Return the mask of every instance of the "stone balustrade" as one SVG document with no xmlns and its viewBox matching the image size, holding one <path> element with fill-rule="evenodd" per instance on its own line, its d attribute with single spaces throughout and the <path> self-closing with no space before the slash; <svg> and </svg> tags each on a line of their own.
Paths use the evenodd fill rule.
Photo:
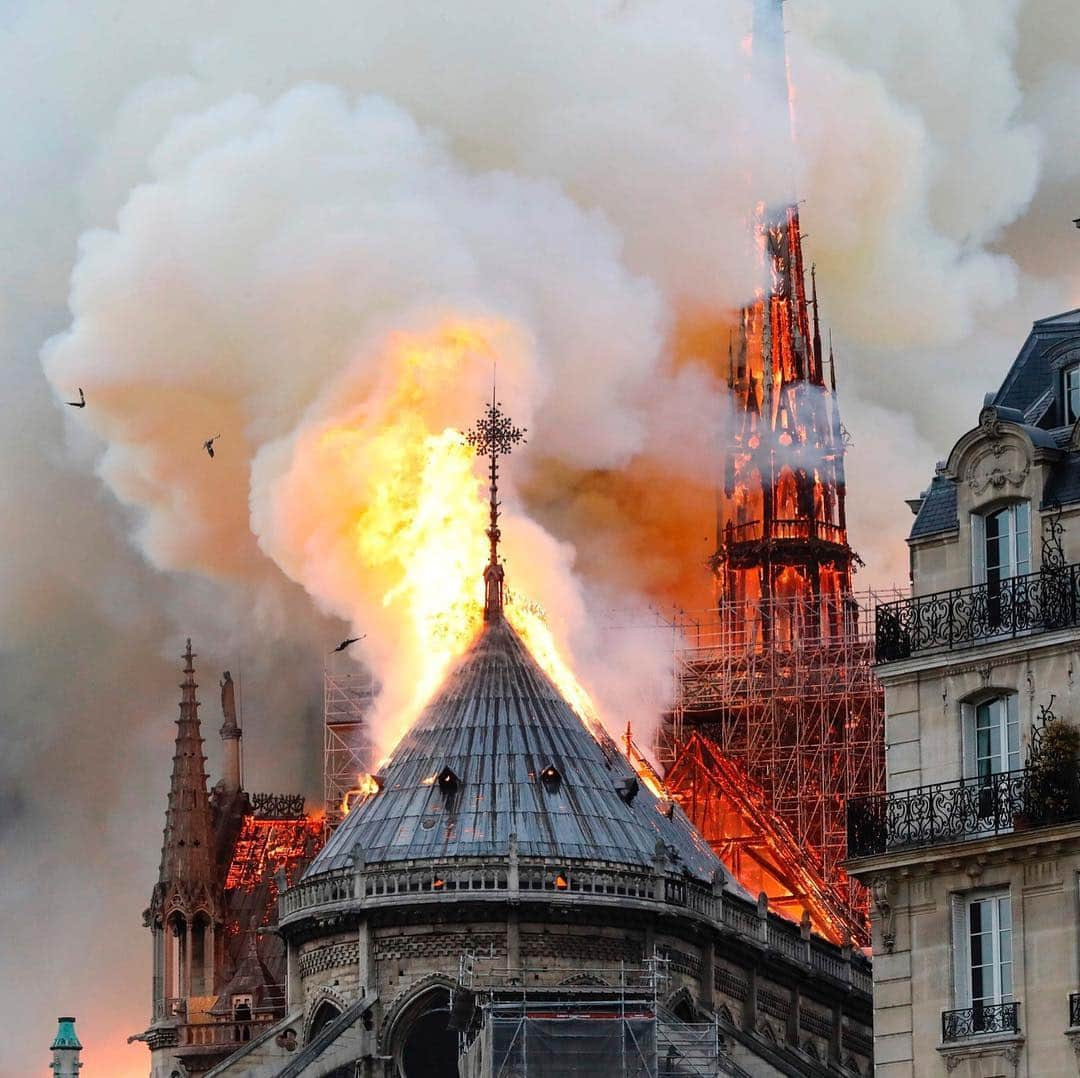
<svg viewBox="0 0 1080 1078">
<path fill-rule="evenodd" d="M 279 897 L 279 915 L 282 925 L 311 915 L 330 914 L 343 908 L 366 909 L 397 904 L 405 897 L 412 904 L 467 898 L 471 900 L 522 901 L 542 893 L 546 902 L 588 903 L 637 902 L 679 910 L 862 992 L 871 993 L 870 966 L 861 956 L 813 937 L 805 939 L 798 925 L 768 911 L 766 903 L 755 904 L 742 897 L 689 879 L 635 868 L 597 863 L 555 862 L 512 856 L 504 859 L 459 859 L 443 864 L 435 861 L 361 865 L 359 870 L 343 869 L 302 881 Z"/>
</svg>

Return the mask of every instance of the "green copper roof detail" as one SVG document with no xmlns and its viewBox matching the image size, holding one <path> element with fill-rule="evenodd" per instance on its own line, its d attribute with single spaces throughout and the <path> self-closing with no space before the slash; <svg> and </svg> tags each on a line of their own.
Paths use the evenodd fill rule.
<svg viewBox="0 0 1080 1078">
<path fill-rule="evenodd" d="M 59 1026 L 57 1034 L 51 1047 L 52 1050 L 63 1049 L 81 1050 L 82 1046 L 77 1037 L 74 1026 L 75 1017 L 59 1017 Z"/>
</svg>

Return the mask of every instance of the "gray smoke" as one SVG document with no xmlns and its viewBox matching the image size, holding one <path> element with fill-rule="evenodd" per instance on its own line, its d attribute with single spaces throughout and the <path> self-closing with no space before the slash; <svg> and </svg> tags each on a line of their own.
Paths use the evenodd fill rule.
<svg viewBox="0 0 1080 1078">
<path fill-rule="evenodd" d="M 589 670 L 603 653 L 591 608 L 638 605 L 708 551 L 692 512 L 710 483 L 718 394 L 712 361 L 724 338 L 682 332 L 751 296 L 756 274 L 744 235 L 749 202 L 785 191 L 784 153 L 761 138 L 778 103 L 755 96 L 746 78 L 747 0 L 459 2 L 450 16 L 424 2 L 253 3 L 15 2 L 0 11 L 0 133 L 0 358 L 4 371 L 0 516 L 0 936 L 5 942 L 3 1078 L 43 1070 L 57 1013 L 77 1013 L 88 1074 L 145 1074 L 145 1048 L 122 1043 L 149 1020 L 149 938 L 138 926 L 156 871 L 184 636 L 194 637 L 208 732 L 217 730 L 217 679 L 223 667 L 242 672 L 248 773 L 255 787 L 317 790 L 319 664 L 352 615 L 260 523 L 275 494 L 274 456 L 326 412 L 332 394 L 383 369 L 363 360 L 388 333 L 421 331 L 448 308 L 508 324 L 521 344 L 514 406 L 533 411 L 513 512 L 552 554 L 550 605 L 581 615 L 567 645 Z M 906 507 L 1007 369 L 1033 319 L 1080 303 L 1074 122 L 1080 100 L 1080 26 L 1066 0 L 918 0 L 888 7 L 851 0 L 798 0 L 787 5 L 803 227 L 836 343 L 844 418 L 855 439 L 848 466 L 853 543 L 868 562 L 863 584 L 905 580 Z M 655 644 L 633 633 L 624 653 L 661 676 Z M 212 472 L 199 443 L 222 430 Z M 600 676 L 590 687 L 610 703 L 618 689 Z M 84 386 L 87 410 L 63 406 Z"/>
</svg>

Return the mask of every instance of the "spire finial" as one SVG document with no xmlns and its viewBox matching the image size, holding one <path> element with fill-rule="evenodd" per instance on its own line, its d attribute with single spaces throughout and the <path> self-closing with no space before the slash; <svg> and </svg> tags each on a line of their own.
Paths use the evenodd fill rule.
<svg viewBox="0 0 1080 1078">
<path fill-rule="evenodd" d="M 194 672 L 193 660 L 197 653 L 192 653 L 191 640 L 190 636 L 186 641 L 186 647 L 182 657 L 185 661 L 184 672 L 186 676 L 185 683 L 192 683 Z"/>
<path fill-rule="evenodd" d="M 485 588 L 484 620 L 491 621 L 501 616 L 503 608 L 503 585 L 504 571 L 498 556 L 498 544 L 501 534 L 498 524 L 500 504 L 498 500 L 498 456 L 509 454 L 514 446 L 525 441 L 526 428 L 517 428 L 501 408 L 501 404 L 496 399 L 493 372 L 492 399 L 485 409 L 485 413 L 467 433 L 466 439 L 479 455 L 489 455 L 489 503 L 490 519 L 487 534 L 490 544 L 489 562 L 484 572 Z"/>
</svg>

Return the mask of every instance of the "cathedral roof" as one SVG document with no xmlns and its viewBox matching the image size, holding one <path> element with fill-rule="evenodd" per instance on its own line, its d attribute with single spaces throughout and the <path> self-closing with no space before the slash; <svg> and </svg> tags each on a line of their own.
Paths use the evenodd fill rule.
<svg viewBox="0 0 1080 1078">
<path fill-rule="evenodd" d="M 354 807 L 307 870 L 306 877 L 352 865 L 354 848 L 370 863 L 508 854 L 513 834 L 521 856 L 557 859 L 587 859 L 652 868 L 659 852 L 667 862 L 665 871 L 711 880 L 721 862 L 676 805 L 656 799 L 606 735 L 593 735 L 537 663 L 513 628 L 500 616 L 490 620 L 393 753 L 379 777 L 382 789 Z"/>
</svg>

